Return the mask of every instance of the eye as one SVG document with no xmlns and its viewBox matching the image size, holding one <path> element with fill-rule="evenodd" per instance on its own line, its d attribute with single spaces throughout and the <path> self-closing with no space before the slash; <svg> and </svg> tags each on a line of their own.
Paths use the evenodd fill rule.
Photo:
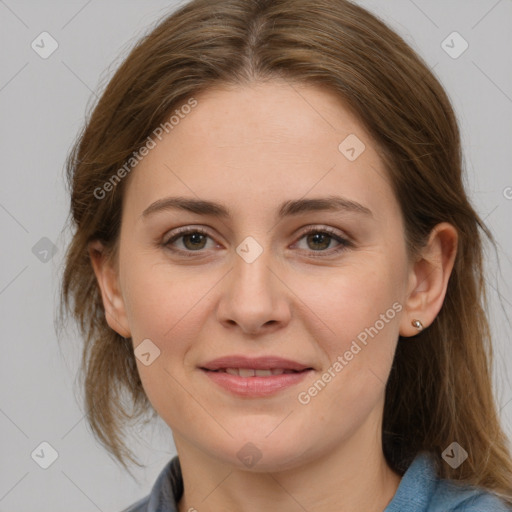
<svg viewBox="0 0 512 512">
<path fill-rule="evenodd" d="M 349 241 L 330 228 L 317 228 L 313 227 L 302 233 L 302 235 L 297 243 L 300 249 L 312 252 L 333 254 L 343 250 L 352 245 Z M 300 247 L 300 243 L 303 239 L 306 243 L 306 247 Z M 334 241 L 335 242 L 334 249 L 332 246 Z"/>
<path fill-rule="evenodd" d="M 294 245 L 302 251 L 306 251 L 312 256 L 319 257 L 332 255 L 342 251 L 348 247 L 353 246 L 351 242 L 343 237 L 333 229 L 326 227 L 311 227 L 302 233 L 299 239 Z M 174 252 L 183 254 L 189 256 L 194 256 L 194 253 L 201 253 L 203 249 L 211 249 L 217 246 L 215 242 L 205 229 L 197 227 L 184 227 L 176 230 L 161 244 L 165 247 Z M 302 240 L 306 243 L 306 247 L 301 247 Z"/>
<path fill-rule="evenodd" d="M 207 232 L 200 228 L 184 228 L 177 231 L 168 239 L 163 244 L 163 245 L 174 251 L 190 252 L 196 252 L 206 248 L 213 248 L 211 247 L 207 247 L 207 242 L 209 238 L 215 246 L 215 244 Z"/>
</svg>

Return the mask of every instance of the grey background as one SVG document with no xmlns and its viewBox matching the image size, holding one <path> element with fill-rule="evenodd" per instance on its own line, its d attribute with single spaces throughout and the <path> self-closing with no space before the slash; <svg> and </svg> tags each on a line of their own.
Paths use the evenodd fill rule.
<svg viewBox="0 0 512 512">
<path fill-rule="evenodd" d="M 0 511 L 119 511 L 148 493 L 160 470 L 175 452 L 169 430 L 161 419 L 155 425 L 137 429 L 131 442 L 146 469 L 132 468 L 137 481 L 115 464 L 90 433 L 84 419 L 75 378 L 81 347 L 80 339 L 71 332 L 62 340 L 63 354 L 59 348 L 53 320 L 64 249 L 70 234 L 61 232 L 68 212 L 68 201 L 64 187 L 64 160 L 93 100 L 134 42 L 177 3 L 160 0 L 143 1 L 0 1 L 0 49 L 2 61 L 0 73 L 0 129 L 1 153 L 0 226 L 2 237 L 0 260 L 0 304 L 2 325 L 0 407 L 1 460 L 0 473 Z M 492 306 L 491 317 L 495 339 L 495 379 L 498 403 L 507 433 L 512 435 L 512 404 L 510 332 L 506 314 L 511 312 L 512 295 L 509 284 L 512 277 L 510 223 L 512 212 L 512 138 L 512 2 L 508 0 L 450 1 L 396 0 L 386 2 L 360 1 L 398 31 L 426 60 L 449 93 L 461 125 L 470 197 L 500 243 L 501 272 L 497 271 L 494 253 L 488 252 L 489 274 L 487 282 Z M 30 456 L 43 440 L 53 445 L 59 457 L 48 469 L 41 469 Z M 43 30 L 49 32 L 58 43 L 58 48 L 48 59 L 42 59 L 30 45 Z M 455 30 L 469 43 L 469 48 L 455 60 L 441 48 L 441 42 Z M 55 254 L 43 252 L 51 246 L 44 236 L 55 245 Z"/>
</svg>

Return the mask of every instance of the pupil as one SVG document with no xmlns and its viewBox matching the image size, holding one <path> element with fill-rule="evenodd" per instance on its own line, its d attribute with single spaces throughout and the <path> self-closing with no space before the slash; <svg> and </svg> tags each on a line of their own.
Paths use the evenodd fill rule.
<svg viewBox="0 0 512 512">
<path fill-rule="evenodd" d="M 192 233 L 194 234 L 185 235 L 184 239 L 185 245 L 188 248 L 194 248 L 192 249 L 202 248 L 201 243 L 202 242 L 204 242 L 204 235 L 200 233 Z M 191 242 L 190 246 L 187 242 Z"/>
<path fill-rule="evenodd" d="M 312 240 L 313 244 L 321 245 L 315 249 L 324 249 L 328 248 L 329 244 L 329 236 L 321 233 L 316 233 L 308 236 L 308 242 Z"/>
</svg>

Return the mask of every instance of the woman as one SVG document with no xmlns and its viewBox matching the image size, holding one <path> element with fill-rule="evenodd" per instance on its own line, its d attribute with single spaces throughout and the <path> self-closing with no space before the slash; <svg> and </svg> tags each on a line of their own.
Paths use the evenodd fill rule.
<svg viewBox="0 0 512 512">
<path fill-rule="evenodd" d="M 161 22 L 128 56 L 106 88 L 68 161 L 72 215 L 76 230 L 68 252 L 63 283 L 63 303 L 78 320 L 85 338 L 83 369 L 88 419 L 96 435 L 120 462 L 135 461 L 122 436 L 128 420 L 153 410 L 171 427 L 178 455 L 165 467 L 150 494 L 127 511 L 307 510 L 312 511 L 506 511 L 512 504 L 512 462 L 492 393 L 488 326 L 484 308 L 481 232 L 493 240 L 468 200 L 463 184 L 459 132 L 455 116 L 444 90 L 420 58 L 399 36 L 367 11 L 345 0 L 193 0 Z M 133 402 L 130 408 L 120 399 L 127 390 Z"/>
</svg>

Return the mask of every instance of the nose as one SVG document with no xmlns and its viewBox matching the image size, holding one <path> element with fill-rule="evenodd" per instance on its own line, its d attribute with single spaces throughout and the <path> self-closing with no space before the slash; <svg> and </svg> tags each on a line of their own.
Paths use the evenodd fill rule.
<svg viewBox="0 0 512 512">
<path fill-rule="evenodd" d="M 217 313 L 218 320 L 226 327 L 239 329 L 246 334 L 260 334 L 272 332 L 281 328 L 289 323 L 291 316 L 290 296 L 277 271 L 271 268 L 272 264 L 268 251 L 264 251 L 255 261 L 249 263 L 235 253 L 234 258 L 234 267 L 223 282 L 222 294 L 218 304 Z"/>
</svg>

